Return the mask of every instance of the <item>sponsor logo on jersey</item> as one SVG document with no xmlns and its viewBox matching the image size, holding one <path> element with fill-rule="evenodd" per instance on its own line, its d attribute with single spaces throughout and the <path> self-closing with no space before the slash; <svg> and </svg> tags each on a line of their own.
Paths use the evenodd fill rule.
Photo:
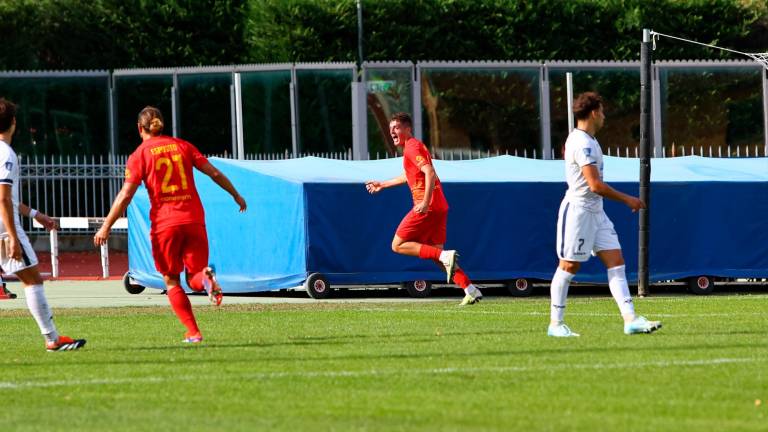
<svg viewBox="0 0 768 432">
<path fill-rule="evenodd" d="M 129 178 L 131 177 L 131 173 L 130 169 L 126 168 L 125 171 L 125 178 Z"/>
<path fill-rule="evenodd" d="M 13 167 L 13 163 L 9 161 L 5 163 L 5 169 L 9 171 L 11 171 Z"/>
<path fill-rule="evenodd" d="M 591 148 L 583 148 L 582 150 L 584 154 L 588 157 L 592 156 L 591 155 Z"/>
<path fill-rule="evenodd" d="M 417 164 L 417 165 L 421 165 L 425 162 L 425 158 L 423 156 L 419 155 L 417 155 L 415 159 Z"/>
</svg>

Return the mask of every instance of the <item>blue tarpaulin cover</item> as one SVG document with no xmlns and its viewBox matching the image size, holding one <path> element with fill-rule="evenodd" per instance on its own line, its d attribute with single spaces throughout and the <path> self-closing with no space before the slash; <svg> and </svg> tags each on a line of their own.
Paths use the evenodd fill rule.
<svg viewBox="0 0 768 432">
<path fill-rule="evenodd" d="M 204 206 L 211 258 L 225 292 L 253 292 L 293 287 L 302 283 L 311 272 L 323 273 L 332 284 L 367 284 L 392 283 L 420 279 L 443 281 L 444 273 L 430 262 L 393 253 L 389 247 L 397 225 L 411 207 L 410 191 L 405 185 L 369 195 L 362 184 L 369 179 L 386 180 L 402 173 L 402 158 L 373 161 L 340 161 L 312 157 L 281 161 L 242 161 L 214 158 L 209 160 L 231 179 L 248 203 L 248 211 L 240 215 L 232 198 L 200 172 L 194 176 Z M 768 158 L 716 159 L 691 156 L 653 160 L 650 212 L 650 281 L 670 280 L 699 275 L 768 278 Z M 460 251 L 460 264 L 474 281 L 499 281 L 517 278 L 550 279 L 558 262 L 555 250 L 557 211 L 566 188 L 562 159 L 549 161 L 504 156 L 475 160 L 434 162 L 450 206 L 447 248 Z M 149 203 L 145 188 L 140 188 L 129 208 L 129 266 L 132 277 L 143 286 L 161 288 L 163 280 L 154 268 L 149 237 Z M 605 210 L 614 223 L 622 245 L 630 280 L 637 278 L 638 216 L 622 204 L 605 200 Z M 605 181 L 620 191 L 638 195 L 639 159 L 605 157 Z M 579 272 L 576 281 L 606 282 L 606 273 L 598 259 L 593 257 Z"/>
</svg>

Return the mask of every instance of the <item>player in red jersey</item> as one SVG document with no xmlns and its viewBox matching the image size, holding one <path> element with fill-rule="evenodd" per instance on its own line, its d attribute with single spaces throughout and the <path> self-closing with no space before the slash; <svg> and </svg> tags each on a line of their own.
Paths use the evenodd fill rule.
<svg viewBox="0 0 768 432">
<path fill-rule="evenodd" d="M 396 146 L 403 146 L 403 156 L 404 174 L 391 180 L 383 181 L 366 181 L 366 187 L 369 193 L 374 194 L 386 188 L 400 185 L 407 182 L 412 192 L 414 207 L 403 219 L 398 228 L 392 242 L 392 250 L 397 253 L 435 261 L 446 269 L 448 283 L 452 280 L 464 290 L 465 296 L 460 305 L 476 304 L 482 298 L 482 294 L 478 288 L 473 285 L 467 275 L 458 266 L 458 253 L 454 250 L 442 250 L 446 240 L 448 207 L 441 184 L 432 164 L 431 155 L 424 144 L 412 136 L 412 121 L 409 114 L 400 112 L 393 115 L 390 120 L 390 133 Z"/>
<path fill-rule="evenodd" d="M 143 181 L 147 189 L 151 205 L 150 213 L 152 250 L 156 268 L 163 276 L 169 300 L 174 311 L 187 330 L 184 342 L 197 343 L 203 341 L 189 301 L 180 284 L 180 272 L 186 268 L 187 285 L 194 291 L 206 291 L 213 304 L 220 305 L 222 298 L 221 289 L 216 280 L 213 269 L 208 265 L 208 246 L 203 207 L 196 189 L 193 176 L 193 167 L 201 171 L 232 196 L 242 212 L 246 211 L 246 203 L 226 176 L 208 162 L 195 146 L 186 141 L 163 135 L 163 116 L 157 108 L 147 106 L 138 115 L 138 131 L 143 141 L 128 159 L 124 184 L 102 226 L 94 236 L 94 244 L 99 246 L 107 242 L 110 230 L 115 221 L 123 214 L 139 186 Z"/>
</svg>

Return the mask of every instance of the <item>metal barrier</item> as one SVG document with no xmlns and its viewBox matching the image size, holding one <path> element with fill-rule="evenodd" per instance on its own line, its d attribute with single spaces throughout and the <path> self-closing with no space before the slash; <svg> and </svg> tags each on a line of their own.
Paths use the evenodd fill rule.
<svg viewBox="0 0 768 432">
<path fill-rule="evenodd" d="M 122 185 L 127 156 L 94 157 L 30 156 L 20 156 L 20 201 L 50 216 L 59 218 L 82 217 L 93 215 L 106 215 L 109 211 L 112 201 Z M 31 232 L 39 232 L 42 228 L 33 226 L 30 219 L 25 218 L 22 222 L 24 229 Z M 87 228 L 72 228 L 71 232 L 87 232 Z"/>
<path fill-rule="evenodd" d="M 59 277 L 59 249 L 58 240 L 59 230 L 89 230 L 96 229 L 104 223 L 104 218 L 70 217 L 56 218 L 58 224 L 58 229 L 50 230 L 51 269 L 52 269 L 51 276 L 55 279 Z M 100 247 L 100 252 L 103 278 L 109 278 L 109 255 L 108 244 L 105 244 Z M 112 230 L 127 230 L 128 226 L 127 218 L 119 218 L 112 227 Z M 33 226 L 39 229 L 45 228 L 35 220 Z"/>
</svg>

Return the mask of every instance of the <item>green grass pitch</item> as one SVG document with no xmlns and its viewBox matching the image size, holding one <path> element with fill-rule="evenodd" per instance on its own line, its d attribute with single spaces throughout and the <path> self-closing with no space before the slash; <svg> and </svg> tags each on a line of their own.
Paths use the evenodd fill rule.
<svg viewBox="0 0 768 432">
<path fill-rule="evenodd" d="M 704 430 L 765 431 L 768 427 L 768 337 L 766 326 L 767 295 L 722 295 L 708 297 L 669 296 L 635 300 L 638 312 L 664 322 L 664 329 L 652 335 L 624 336 L 617 308 L 610 297 L 575 296 L 568 300 L 567 323 L 583 337 L 565 340 L 545 337 L 549 308 L 548 298 L 495 298 L 465 309 L 454 306 L 459 300 L 406 303 L 331 303 L 204 307 L 195 309 L 206 339 L 199 347 L 180 344 L 183 331 L 168 307 L 57 310 L 57 325 L 68 334 L 88 338 L 88 345 L 80 352 L 46 353 L 32 318 L 24 311 L 1 311 L 0 431 L 139 431 L 367 430 L 376 431 L 421 430 L 452 431 L 511 430 L 572 431 L 665 431 Z"/>
</svg>

